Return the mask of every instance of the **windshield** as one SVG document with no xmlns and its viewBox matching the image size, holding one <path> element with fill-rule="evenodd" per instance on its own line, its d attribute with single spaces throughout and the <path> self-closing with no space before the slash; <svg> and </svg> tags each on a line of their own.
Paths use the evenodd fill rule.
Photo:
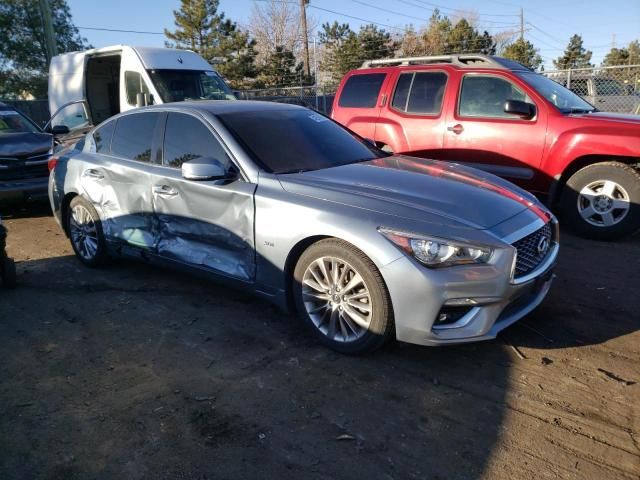
<svg viewBox="0 0 640 480">
<path fill-rule="evenodd" d="M 191 100 L 236 100 L 236 98 L 231 90 L 217 73 L 213 71 L 175 70 L 149 70 L 148 72 L 164 103 Z"/>
<path fill-rule="evenodd" d="M 26 132 L 31 133 L 36 133 L 40 131 L 34 124 L 19 113 L 20 112 L 9 110 L 0 110 L 0 135 L 12 133 L 22 133 Z"/>
<path fill-rule="evenodd" d="M 591 112 L 595 110 L 593 106 L 571 91 L 558 83 L 542 75 L 531 72 L 517 72 L 517 75 L 531 86 L 540 94 L 559 109 L 563 113 L 576 113 Z"/>
<path fill-rule="evenodd" d="M 278 110 L 272 110 L 236 112 L 220 114 L 218 118 L 245 148 L 259 166 L 272 173 L 289 173 L 327 168 L 374 159 L 383 156 L 383 153 L 326 117 L 307 109 Z"/>
</svg>

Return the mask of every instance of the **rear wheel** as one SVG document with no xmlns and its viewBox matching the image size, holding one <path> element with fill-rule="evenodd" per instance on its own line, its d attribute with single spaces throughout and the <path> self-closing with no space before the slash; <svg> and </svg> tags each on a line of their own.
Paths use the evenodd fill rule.
<svg viewBox="0 0 640 480">
<path fill-rule="evenodd" d="M 87 201 L 79 196 L 75 196 L 72 200 L 67 211 L 67 216 L 66 223 L 73 250 L 80 261 L 89 266 L 98 266 L 104 264 L 108 258 L 106 250 L 106 246 L 101 223 L 98 215 L 94 207 Z"/>
<path fill-rule="evenodd" d="M 588 238 L 599 239 L 617 239 L 634 232 L 640 228 L 640 172 L 625 164 L 617 162 L 607 162 L 590 165 L 580 170 L 570 177 L 564 188 L 561 199 L 561 209 L 563 221 L 567 224 L 577 233 Z"/>
<path fill-rule="evenodd" d="M 357 354 L 375 350 L 388 341 L 393 332 L 393 314 L 390 299 L 382 278 L 376 267 L 366 255 L 345 242 L 335 239 L 327 239 L 315 243 L 302 254 L 295 268 L 293 282 L 293 291 L 297 312 L 324 345 L 342 353 Z"/>
</svg>

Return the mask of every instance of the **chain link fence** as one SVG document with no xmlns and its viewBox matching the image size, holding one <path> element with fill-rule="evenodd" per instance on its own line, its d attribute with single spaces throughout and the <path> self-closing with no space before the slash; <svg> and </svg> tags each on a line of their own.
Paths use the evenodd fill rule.
<svg viewBox="0 0 640 480">
<path fill-rule="evenodd" d="M 299 105 L 307 107 L 328 115 L 331 113 L 332 104 L 335 94 L 333 90 L 325 91 L 322 86 L 314 85 L 309 86 L 291 87 L 280 87 L 252 90 L 239 90 L 234 92 L 239 100 L 254 100 L 271 101 Z"/>
<path fill-rule="evenodd" d="M 614 66 L 548 71 L 543 74 L 566 87 L 582 97 L 601 111 L 610 112 L 640 114 L 640 65 L 626 65 L 622 66 Z"/>
</svg>

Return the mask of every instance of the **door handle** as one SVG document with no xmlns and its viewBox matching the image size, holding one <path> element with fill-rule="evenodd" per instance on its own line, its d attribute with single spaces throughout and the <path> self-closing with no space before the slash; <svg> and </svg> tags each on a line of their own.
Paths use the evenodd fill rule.
<svg viewBox="0 0 640 480">
<path fill-rule="evenodd" d="M 100 170 L 96 169 L 88 169 L 83 172 L 83 176 L 99 180 L 104 179 L 104 175 Z"/>
<path fill-rule="evenodd" d="M 154 186 L 153 187 L 153 193 L 158 195 L 169 196 L 174 196 L 178 195 L 179 191 L 167 185 L 156 185 Z"/>
<path fill-rule="evenodd" d="M 447 130 L 452 132 L 456 134 L 457 135 L 461 134 L 464 130 L 464 128 L 461 124 L 457 124 L 452 126 L 447 127 Z"/>
</svg>

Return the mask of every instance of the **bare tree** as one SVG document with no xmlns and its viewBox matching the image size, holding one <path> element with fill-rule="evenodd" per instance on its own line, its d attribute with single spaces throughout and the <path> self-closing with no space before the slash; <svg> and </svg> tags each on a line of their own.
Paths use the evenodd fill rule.
<svg viewBox="0 0 640 480">
<path fill-rule="evenodd" d="M 272 0 L 265 2 L 253 2 L 250 15 L 248 28 L 257 44 L 256 48 L 257 54 L 256 61 L 259 65 L 263 65 L 269 56 L 275 52 L 278 47 L 293 52 L 297 60 L 302 60 L 304 38 L 300 21 L 300 11 L 297 5 L 279 0 Z M 307 16 L 307 28 L 310 33 L 308 38 L 312 38 L 312 33 L 317 25 L 317 19 Z"/>
</svg>

